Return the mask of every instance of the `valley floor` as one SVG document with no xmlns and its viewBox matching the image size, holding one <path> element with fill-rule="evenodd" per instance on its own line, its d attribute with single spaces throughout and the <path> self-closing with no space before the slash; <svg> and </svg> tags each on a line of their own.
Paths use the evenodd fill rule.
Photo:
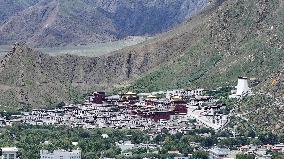
<svg viewBox="0 0 284 159">
<path fill-rule="evenodd" d="M 39 50 L 50 55 L 55 56 L 61 55 L 64 54 L 69 54 L 81 56 L 86 56 L 91 57 L 104 55 L 121 49 L 135 45 L 143 42 L 151 38 L 149 37 L 145 37 L 136 36 L 132 37 L 129 37 L 123 40 L 120 40 L 111 42 L 101 43 L 91 44 L 76 46 L 66 46 L 62 47 L 46 48 L 39 48 Z"/>
</svg>

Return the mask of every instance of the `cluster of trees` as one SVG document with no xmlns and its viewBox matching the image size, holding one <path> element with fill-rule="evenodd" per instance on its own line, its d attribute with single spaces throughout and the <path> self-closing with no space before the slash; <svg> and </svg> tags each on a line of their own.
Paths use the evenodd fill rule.
<svg viewBox="0 0 284 159">
<path fill-rule="evenodd" d="M 161 149 L 153 151 L 146 149 L 138 149 L 132 151 L 133 155 L 131 158 L 141 158 L 146 157 L 167 158 L 171 156 L 167 151 L 178 151 L 182 153 L 182 156 L 186 155 L 190 153 L 197 158 L 208 158 L 208 153 L 201 151 L 197 151 L 193 148 L 189 146 L 189 142 L 200 142 L 203 147 L 210 147 L 217 141 L 214 139 L 197 136 L 198 133 L 214 133 L 209 129 L 194 130 L 188 135 L 184 135 L 179 133 L 175 135 L 171 135 L 166 131 L 155 137 L 154 140 L 150 140 L 148 134 L 137 130 L 97 129 L 89 130 L 78 128 L 63 127 L 20 125 L 13 125 L 15 126 L 0 129 L 0 147 L 15 146 L 20 149 L 20 154 L 22 159 L 39 158 L 39 150 L 46 149 L 52 151 L 56 149 L 62 149 L 69 150 L 77 148 L 71 142 L 78 142 L 78 146 L 82 151 L 82 159 L 92 159 L 101 157 L 102 155 L 107 157 L 124 158 L 121 154 L 121 150 L 116 146 L 115 142 L 128 140 L 135 144 L 144 143 L 154 143 L 163 145 Z M 109 138 L 102 138 L 101 134 L 108 134 Z M 44 144 L 46 140 L 50 144 Z M 172 156 L 176 156 L 174 153 Z"/>
<path fill-rule="evenodd" d="M 255 159 L 255 155 L 251 154 L 237 154 L 236 157 L 236 159 Z"/>
<path fill-rule="evenodd" d="M 231 134 L 228 132 L 224 131 L 221 133 L 219 133 L 218 137 L 225 137 L 217 142 L 219 143 L 217 144 L 222 145 L 231 148 L 236 148 L 236 146 L 243 145 L 253 144 L 254 145 L 261 145 L 272 144 L 283 143 L 284 141 L 284 134 L 280 133 L 279 134 L 275 134 L 271 132 L 258 132 L 251 130 L 253 129 L 248 129 L 248 130 L 243 132 L 239 134 L 234 138 L 232 138 L 232 134 Z"/>
<path fill-rule="evenodd" d="M 19 115 L 22 113 L 18 112 L 12 112 L 0 111 L 0 117 L 6 117 L 6 119 L 10 120 L 12 117 L 12 115 Z"/>
<path fill-rule="evenodd" d="M 43 126 L 19 125 L 15 125 L 12 127 L 4 128 L 0 129 L 0 147 L 13 146 L 19 147 L 22 159 L 39 158 L 39 151 L 42 149 L 46 149 L 52 151 L 56 149 L 61 149 L 70 150 L 76 148 L 71 142 L 78 142 L 78 146 L 82 151 L 82 159 L 92 159 L 101 157 L 102 155 L 106 157 L 125 158 L 121 153 L 121 150 L 116 146 L 115 142 L 128 140 L 135 144 L 144 143 L 153 143 L 161 145 L 161 149 L 151 151 L 148 149 L 136 149 L 132 150 L 133 156 L 130 158 L 142 158 L 146 157 L 151 158 L 167 158 L 172 156 L 168 154 L 168 151 L 179 151 L 184 156 L 192 154 L 194 158 L 204 159 L 208 158 L 208 153 L 203 150 L 211 147 L 217 145 L 234 149 L 241 145 L 250 144 L 254 142 L 258 144 L 273 144 L 284 141 L 284 135 L 276 135 L 269 132 L 267 133 L 256 134 L 253 132 L 249 132 L 240 137 L 232 138 L 230 133 L 226 131 L 216 133 L 211 130 L 206 128 L 193 130 L 186 135 L 179 133 L 172 135 L 165 131 L 164 131 L 151 140 L 147 134 L 138 130 L 97 129 L 89 130 L 78 128 L 63 127 Z M 194 147 L 190 146 L 190 142 L 199 143 L 201 147 Z M 252 156 L 238 155 L 238 158 L 249 158 Z M 108 134 L 109 138 L 102 138 L 102 134 Z M 208 137 L 200 135 L 198 134 L 209 134 Z M 44 144 L 45 141 L 49 141 L 49 144 Z"/>
<path fill-rule="evenodd" d="M 226 98 L 231 94 L 231 90 L 235 89 L 234 88 L 229 86 L 225 87 L 222 87 L 216 90 L 209 90 L 206 94 L 206 95 L 218 97 L 222 97 Z"/>
<path fill-rule="evenodd" d="M 129 140 L 135 143 L 146 142 L 150 140 L 147 135 L 136 130 L 123 130 L 101 129 L 87 130 L 79 128 L 60 127 L 46 126 L 17 125 L 12 127 L 1 129 L 0 140 L 0 147 L 11 146 L 15 146 L 19 148 L 23 159 L 39 158 L 39 151 L 42 149 L 49 149 L 47 150 L 63 149 L 68 150 L 76 148 L 72 144 L 72 142 L 78 142 L 78 146 L 82 149 L 83 157 L 85 159 L 92 159 L 101 157 L 102 152 L 109 157 L 114 157 L 120 154 L 120 149 L 115 146 L 115 141 L 125 140 Z M 108 134 L 110 138 L 103 139 L 101 135 L 105 133 Z M 49 141 L 50 144 L 44 144 L 45 141 Z"/>
</svg>

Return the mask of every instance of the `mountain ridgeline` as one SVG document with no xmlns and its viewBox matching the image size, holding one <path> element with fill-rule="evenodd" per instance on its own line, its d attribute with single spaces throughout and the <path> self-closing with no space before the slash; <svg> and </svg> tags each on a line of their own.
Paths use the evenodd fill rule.
<svg viewBox="0 0 284 159">
<path fill-rule="evenodd" d="M 143 36 L 152 35 L 166 31 L 183 22 L 191 16 L 200 11 L 203 7 L 207 5 L 207 0 L 154 0 L 137 0 L 133 1 L 117 0 L 77 0 L 73 1 L 67 0 L 0 0 L 0 45 L 9 44 L 20 41 L 25 41 L 30 45 L 40 47 L 50 47 L 61 46 L 71 44 L 78 45 L 122 39 L 128 36 Z"/>
<path fill-rule="evenodd" d="M 20 108 L 24 106 L 31 106 L 36 107 L 50 105 L 63 101 L 73 102 L 79 99 L 82 94 L 94 90 L 110 90 L 116 88 L 135 91 L 156 91 L 176 88 L 199 87 L 208 88 L 234 84 L 238 76 L 255 77 L 263 82 L 276 72 L 283 69 L 283 53 L 284 27 L 283 23 L 284 17 L 284 8 L 282 0 L 216 0 L 197 15 L 193 16 L 190 20 L 170 31 L 158 35 L 144 43 L 120 50 L 104 56 L 88 58 L 70 55 L 57 56 L 53 57 L 33 50 L 23 44 L 16 44 L 11 51 L 2 61 L 0 72 L 0 101 L 2 105 L 12 106 Z"/>
</svg>

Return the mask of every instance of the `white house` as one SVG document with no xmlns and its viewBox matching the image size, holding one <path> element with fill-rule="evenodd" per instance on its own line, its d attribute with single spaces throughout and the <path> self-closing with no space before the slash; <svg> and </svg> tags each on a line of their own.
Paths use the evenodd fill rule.
<svg viewBox="0 0 284 159">
<path fill-rule="evenodd" d="M 4 159 L 17 159 L 17 155 L 18 149 L 15 147 L 3 147 L 5 148 L 1 148 L 2 154 L 1 158 L 2 157 Z"/>
<path fill-rule="evenodd" d="M 50 152 L 47 150 L 41 150 L 40 153 L 40 159 L 81 159 L 81 150 L 74 150 L 70 151 L 60 150 L 56 150 L 52 152 Z"/>
<path fill-rule="evenodd" d="M 230 153 L 230 150 L 228 149 L 220 148 L 216 147 L 211 149 L 210 148 L 209 155 L 209 159 L 222 159 L 227 158 L 229 153 Z"/>
<path fill-rule="evenodd" d="M 126 150 L 130 150 L 134 148 L 136 146 L 130 142 L 132 141 L 126 141 L 123 143 L 116 143 L 116 145 L 120 148 L 122 152 Z"/>
</svg>

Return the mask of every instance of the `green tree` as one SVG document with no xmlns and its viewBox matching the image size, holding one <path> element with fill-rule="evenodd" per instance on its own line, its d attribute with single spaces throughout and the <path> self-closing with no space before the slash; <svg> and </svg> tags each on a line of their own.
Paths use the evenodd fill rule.
<svg viewBox="0 0 284 159">
<path fill-rule="evenodd" d="M 251 154 L 237 154 L 236 157 L 236 159 L 255 159 L 255 156 Z"/>
<path fill-rule="evenodd" d="M 208 152 L 204 151 L 197 151 L 193 153 L 192 156 L 193 159 L 208 159 L 209 157 L 209 156 Z"/>
</svg>

